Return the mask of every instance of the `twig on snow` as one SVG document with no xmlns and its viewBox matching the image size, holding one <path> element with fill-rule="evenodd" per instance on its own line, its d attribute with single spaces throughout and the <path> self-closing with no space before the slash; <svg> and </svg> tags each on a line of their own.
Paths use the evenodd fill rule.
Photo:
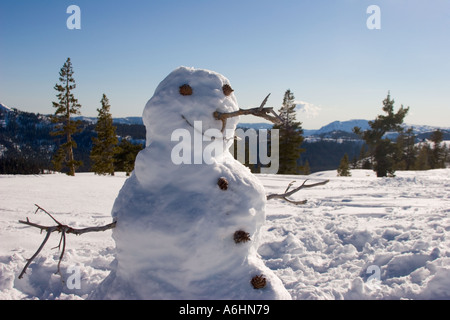
<svg viewBox="0 0 450 320">
<path fill-rule="evenodd" d="M 64 256 L 66 245 L 66 234 L 72 234 L 79 235 L 90 232 L 98 232 L 107 230 L 112 229 L 116 226 L 116 221 L 110 224 L 104 226 L 98 227 L 91 227 L 80 229 L 73 228 L 69 226 L 65 225 L 61 223 L 57 220 L 47 211 L 38 205 L 36 203 L 37 210 L 36 208 L 35 215 L 38 211 L 42 211 L 48 215 L 57 225 L 53 226 L 43 226 L 29 221 L 28 216 L 26 220 L 27 221 L 19 220 L 19 223 L 38 228 L 42 231 L 46 231 L 46 235 L 43 241 L 37 250 L 30 259 L 28 259 L 26 264 L 20 274 L 18 278 L 22 279 L 27 269 L 31 263 L 37 256 L 41 251 L 49 239 L 51 234 L 56 231 L 62 234 L 58 246 L 54 247 L 61 250 L 57 267 L 57 273 L 62 277 L 60 270 L 60 265 L 62 260 Z"/>
<path fill-rule="evenodd" d="M 284 193 L 280 194 L 271 194 L 267 196 L 267 200 L 276 199 L 282 199 L 294 204 L 298 205 L 307 203 L 307 200 L 298 201 L 294 201 L 287 198 L 300 190 L 306 188 L 310 188 L 326 184 L 330 181 L 328 180 L 312 184 L 306 185 L 307 180 L 305 180 L 302 185 L 290 191 L 289 190 L 295 182 L 296 181 L 293 181 L 289 184 Z"/>
</svg>

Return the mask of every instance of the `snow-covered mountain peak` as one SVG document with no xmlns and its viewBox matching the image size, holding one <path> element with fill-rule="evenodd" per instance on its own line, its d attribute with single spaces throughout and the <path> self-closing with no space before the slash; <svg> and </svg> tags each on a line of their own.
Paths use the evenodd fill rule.
<svg viewBox="0 0 450 320">
<path fill-rule="evenodd" d="M 368 120 L 358 119 L 352 119 L 354 120 L 342 121 L 336 121 L 329 123 L 329 124 L 322 127 L 314 133 L 318 134 L 326 133 L 336 131 L 353 132 L 352 131 L 354 127 L 359 127 L 363 130 L 365 130 L 369 129 L 369 127 Z"/>
<path fill-rule="evenodd" d="M 2 103 L 0 103 L 0 110 L 3 111 L 9 112 L 12 111 L 11 108 L 10 108 Z"/>
</svg>

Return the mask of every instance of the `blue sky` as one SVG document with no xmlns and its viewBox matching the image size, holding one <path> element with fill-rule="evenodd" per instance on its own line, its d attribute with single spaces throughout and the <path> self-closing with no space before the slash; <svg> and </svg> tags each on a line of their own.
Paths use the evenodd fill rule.
<svg viewBox="0 0 450 320">
<path fill-rule="evenodd" d="M 82 1 L 44 0 L 40 1 L 0 0 L 0 103 L 30 112 L 53 113 L 52 101 L 56 101 L 56 92 L 53 88 L 58 80 L 58 73 L 68 56 L 72 59 L 77 87 L 73 93 L 82 105 L 82 115 L 96 116 L 103 92 L 110 98 L 112 116 L 140 116 L 146 103 L 165 76 L 180 65 L 214 70 L 229 78 L 241 108 L 257 107 L 267 94 L 272 93 L 267 105 L 279 109 L 285 91 L 290 88 L 302 108 L 297 117 L 306 129 L 316 129 L 334 120 L 373 119 L 381 112 L 382 101 L 389 90 L 397 108 L 402 105 L 411 107 L 405 122 L 450 127 L 450 0 L 370 0 L 277 0 L 230 0 L 226 1 L 208 0 L 180 1 L 176 0 Z M 81 8 L 81 30 L 69 30 L 65 22 L 70 16 L 65 10 L 73 4 Z M 369 5 L 379 5 L 381 30 L 369 30 L 365 22 L 371 15 L 366 12 Z"/>
</svg>

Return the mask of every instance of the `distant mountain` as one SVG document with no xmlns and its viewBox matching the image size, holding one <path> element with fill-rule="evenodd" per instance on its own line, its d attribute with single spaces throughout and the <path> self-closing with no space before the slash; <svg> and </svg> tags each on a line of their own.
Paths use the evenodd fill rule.
<svg viewBox="0 0 450 320">
<path fill-rule="evenodd" d="M 368 123 L 368 120 L 356 119 L 355 120 L 341 121 L 335 121 L 328 124 L 315 131 L 313 134 L 318 135 L 337 131 L 348 132 L 352 132 L 354 127 L 360 127 L 363 131 L 369 129 L 370 127 Z"/>
<path fill-rule="evenodd" d="M 29 173 L 39 172 L 43 169 L 50 168 L 50 160 L 60 141 L 50 135 L 53 127 L 48 115 L 36 114 L 22 111 L 12 108 L 0 103 L 0 173 L 17 173 L 19 169 L 23 172 Z M 334 121 L 316 130 L 304 130 L 305 140 L 301 147 L 307 151 L 301 154 L 301 165 L 308 161 L 312 172 L 335 169 L 338 167 L 340 160 L 346 152 L 350 159 L 359 156 L 363 141 L 351 131 L 357 126 L 364 130 L 369 129 L 368 120 L 356 119 L 346 121 Z M 76 158 L 82 160 L 85 165 L 79 171 L 87 171 L 91 168 L 89 155 L 92 145 L 92 139 L 95 135 L 95 129 L 96 117 L 78 117 L 82 122 L 82 131 L 73 137 L 79 147 L 75 150 Z M 146 130 L 141 117 L 123 117 L 113 119 L 117 129 L 116 133 L 119 137 L 127 139 L 136 144 L 145 144 Z M 404 124 L 405 128 L 413 127 L 418 142 L 428 139 L 433 131 L 440 129 L 444 135 L 444 140 L 450 140 L 450 128 L 440 128 L 432 126 Z M 259 130 L 259 129 L 272 129 L 272 124 L 264 123 L 239 123 L 238 128 Z"/>
<path fill-rule="evenodd" d="M 268 123 L 238 123 L 237 128 L 246 129 L 252 129 L 256 130 L 265 129 L 270 129 L 274 126 L 272 124 Z"/>
<path fill-rule="evenodd" d="M 132 125 L 143 125 L 143 122 L 142 117 L 124 117 L 120 118 L 113 118 L 113 123 L 117 124 Z M 80 120 L 88 123 L 95 124 L 97 121 L 97 117 L 96 117 L 76 116 L 78 117 L 73 117 L 74 120 Z"/>
<path fill-rule="evenodd" d="M 322 127 L 319 129 L 304 129 L 304 136 L 309 137 L 307 136 L 320 135 L 325 134 L 333 132 L 344 132 L 351 133 L 355 126 L 361 127 L 361 129 L 365 130 L 369 128 L 368 121 L 366 120 L 361 120 L 357 120 L 341 121 L 335 121 Z M 237 127 L 245 128 L 264 129 L 268 129 L 272 128 L 272 124 L 264 123 L 240 123 Z"/>
<path fill-rule="evenodd" d="M 114 117 L 113 122 L 117 124 L 134 125 L 143 125 L 143 122 L 142 117 L 124 117 L 122 118 L 115 118 Z"/>
<path fill-rule="evenodd" d="M 318 137 L 327 137 L 338 138 L 342 135 L 343 138 L 349 138 L 348 134 L 353 132 L 353 127 L 360 127 L 363 131 L 371 128 L 368 120 L 360 119 L 353 119 L 346 121 L 334 121 L 318 129 L 304 129 L 304 136 L 307 137 L 313 136 Z M 414 134 L 422 136 L 439 129 L 450 135 L 450 127 L 440 127 L 425 125 L 421 125 L 403 124 L 405 129 L 412 127 L 414 130 Z M 116 124 L 129 125 L 143 125 L 142 117 L 138 116 L 126 117 L 113 118 L 113 122 Z M 269 123 L 240 123 L 236 126 L 239 128 L 260 130 L 258 129 L 271 129 L 273 125 Z M 74 117 L 75 120 L 80 120 L 90 124 L 94 124 L 98 121 L 96 117 L 77 116 L 79 117 Z M 0 112 L 11 112 L 13 109 L 1 103 L 0 104 Z"/>
<path fill-rule="evenodd" d="M 49 115 L 44 115 L 25 112 L 0 104 L 0 174 L 20 174 L 41 173 L 51 168 L 51 159 L 61 140 L 51 135 L 55 125 L 51 123 Z M 95 129 L 96 118 L 84 117 L 77 118 L 81 120 L 80 131 L 72 136 L 77 145 L 77 149 L 74 149 L 75 158 L 84 162 L 83 166 L 79 168 L 79 171 L 89 171 L 91 166 L 90 161 L 90 151 L 92 147 L 92 138 L 96 136 Z M 144 144 L 146 131 L 141 119 L 141 124 L 130 124 L 116 123 L 116 133 L 120 139 L 125 139 L 134 144 Z M 138 121 L 131 118 L 120 119 L 121 122 L 129 122 Z"/>
<path fill-rule="evenodd" d="M 11 111 L 11 108 L 10 108 L 5 105 L 1 103 L 0 104 L 0 111 L 4 111 L 7 112 Z"/>
<path fill-rule="evenodd" d="M 312 135 L 318 135 L 325 134 L 333 132 L 345 132 L 349 133 L 353 132 L 353 127 L 361 127 L 362 131 L 370 129 L 369 122 L 368 120 L 358 119 L 353 120 L 343 121 L 335 121 L 328 124 L 324 126 L 317 130 L 308 130 L 308 134 L 305 134 L 305 136 Z M 425 125 L 403 124 L 405 130 L 412 127 L 416 135 L 436 131 L 438 128 L 442 131 L 450 131 L 450 127 L 441 127 Z"/>
</svg>

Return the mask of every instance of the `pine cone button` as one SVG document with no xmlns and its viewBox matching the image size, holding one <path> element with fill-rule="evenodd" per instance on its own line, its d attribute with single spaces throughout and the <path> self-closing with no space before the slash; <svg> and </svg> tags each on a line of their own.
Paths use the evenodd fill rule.
<svg viewBox="0 0 450 320">
<path fill-rule="evenodd" d="M 226 190 L 228 189 L 228 182 L 226 178 L 222 177 L 218 179 L 218 185 L 220 189 L 225 191 Z"/>
<path fill-rule="evenodd" d="M 247 242 L 251 240 L 250 237 L 249 233 L 246 232 L 242 230 L 240 230 L 235 232 L 233 238 L 236 244 L 240 243 L 244 242 L 243 243 Z"/>
<path fill-rule="evenodd" d="M 255 290 L 256 289 L 261 289 L 265 287 L 266 285 L 266 279 L 263 275 L 259 275 L 252 278 L 251 283 Z"/>
</svg>

